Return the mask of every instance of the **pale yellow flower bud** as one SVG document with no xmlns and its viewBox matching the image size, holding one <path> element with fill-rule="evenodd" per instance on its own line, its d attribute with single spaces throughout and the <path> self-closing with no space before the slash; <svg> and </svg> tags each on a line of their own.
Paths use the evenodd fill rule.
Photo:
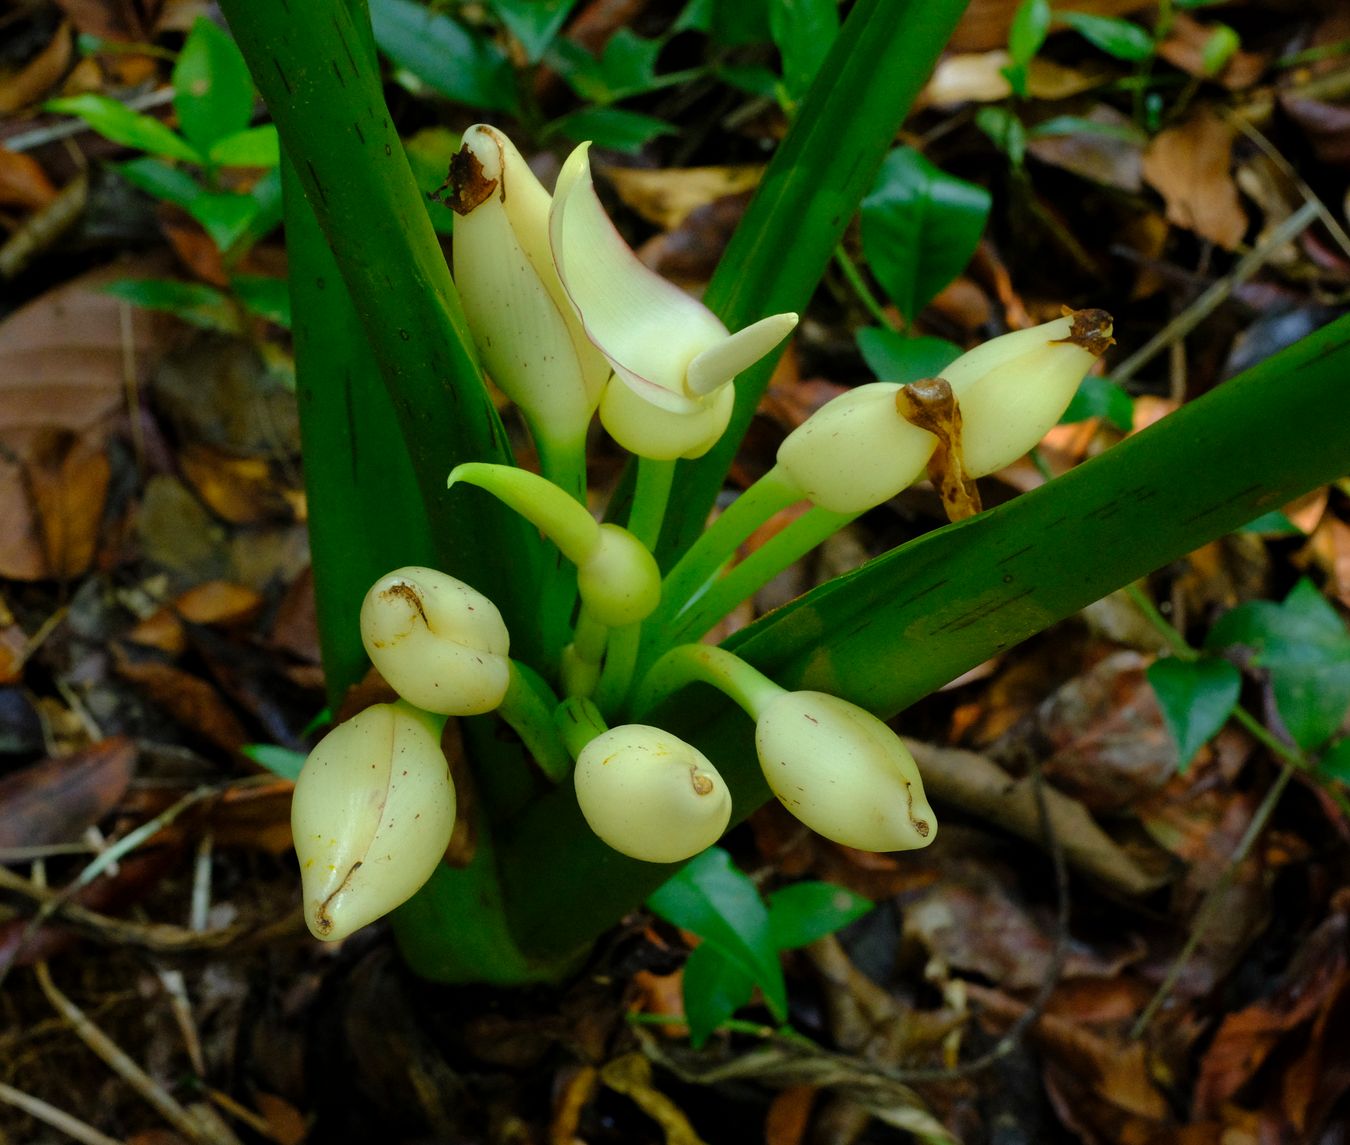
<svg viewBox="0 0 1350 1145">
<path fill-rule="evenodd" d="M 646 725 L 624 725 L 605 732 L 589 742 L 578 757 L 574 778 L 578 803 L 590 828 L 609 846 L 626 855 L 643 861 L 667 863 L 683 861 L 716 842 L 728 825 L 731 811 L 731 796 L 719 773 L 700 751 L 664 730 Z"/>
<path fill-rule="evenodd" d="M 295 787 L 292 810 L 292 830 L 302 878 L 305 918 L 310 931 L 321 940 L 338 940 L 389 912 L 412 896 L 432 874 L 448 846 L 455 819 L 456 800 L 448 765 L 439 745 L 441 721 L 405 704 L 381 704 L 368 708 L 330 732 L 310 753 Z"/>
</svg>

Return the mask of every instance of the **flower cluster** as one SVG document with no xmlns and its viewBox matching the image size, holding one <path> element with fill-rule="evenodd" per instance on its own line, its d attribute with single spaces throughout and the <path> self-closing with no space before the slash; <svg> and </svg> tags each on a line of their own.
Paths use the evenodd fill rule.
<svg viewBox="0 0 1350 1145">
<path fill-rule="evenodd" d="M 945 490 L 999 469 L 1034 446 L 1060 416 L 1085 373 L 1110 342 L 1110 317 L 1083 310 L 976 347 L 923 386 L 864 385 L 829 403 L 784 440 L 774 469 L 711 528 L 663 579 L 652 553 L 668 494 L 671 464 L 708 452 L 730 423 L 736 375 L 775 349 L 796 325 L 797 315 L 778 313 L 733 333 L 707 308 L 645 267 L 618 235 L 595 193 L 585 144 L 567 159 L 551 197 L 505 135 L 483 124 L 467 130 L 444 197 L 455 211 L 454 276 L 485 371 L 520 411 L 538 449 L 542 476 L 511 466 L 471 463 L 453 469 L 448 485 L 482 488 L 538 527 L 573 571 L 541 586 L 541 598 L 568 612 L 573 636 L 555 664 L 513 662 L 506 625 L 492 601 L 474 588 L 432 568 L 401 568 L 372 585 L 360 612 L 361 634 L 373 665 L 401 699 L 372 707 L 336 728 L 313 750 L 297 785 L 292 816 L 309 926 L 319 938 L 338 939 L 404 902 L 430 877 L 445 852 L 455 820 L 456 795 L 439 737 L 446 718 L 496 712 L 515 729 L 550 780 L 571 775 L 580 812 L 602 841 L 634 859 L 679 863 L 715 842 L 732 819 L 732 792 L 706 755 L 668 731 L 636 720 L 691 683 L 713 685 L 754 719 L 756 751 L 767 783 L 788 811 L 829 840 L 874 852 L 919 848 L 933 841 L 937 825 L 914 760 L 891 729 L 869 712 L 824 692 L 786 690 L 725 650 L 689 642 L 717 620 L 730 584 L 742 599 L 779 569 L 758 568 L 756 584 L 721 575 L 730 553 L 771 511 L 800 499 L 830 528 L 888 499 L 927 473 Z M 629 528 L 595 521 L 585 502 L 585 441 L 595 414 L 611 436 L 639 459 Z"/>
</svg>

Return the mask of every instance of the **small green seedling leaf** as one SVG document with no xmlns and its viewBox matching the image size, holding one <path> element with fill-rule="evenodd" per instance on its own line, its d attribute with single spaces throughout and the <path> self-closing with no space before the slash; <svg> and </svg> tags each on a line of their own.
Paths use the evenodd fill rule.
<svg viewBox="0 0 1350 1145">
<path fill-rule="evenodd" d="M 174 106 L 182 132 L 199 152 L 207 155 L 218 141 L 241 132 L 248 126 L 254 108 L 254 89 L 245 61 L 228 32 L 202 15 L 194 23 L 173 70 Z"/>
<path fill-rule="evenodd" d="M 157 199 L 171 203 L 184 209 L 205 191 L 200 182 L 186 171 L 155 158 L 143 157 L 114 166 L 120 175 L 134 186 Z"/>
<path fill-rule="evenodd" d="M 1236 706 L 1241 686 L 1241 674 L 1233 664 L 1221 659 L 1185 660 L 1170 658 L 1157 661 L 1148 668 L 1147 675 L 1156 695 L 1167 727 L 1178 747 L 1179 771 L 1185 772 L 1199 748 L 1221 729 Z"/>
<path fill-rule="evenodd" d="M 786 988 L 778 955 L 771 936 L 768 912 L 753 882 L 733 865 L 729 853 L 715 846 L 698 855 L 648 899 L 648 905 L 656 914 L 677 926 L 697 934 L 738 965 L 762 989 L 768 1007 L 778 1021 L 785 1020 L 787 1011 Z"/>
<path fill-rule="evenodd" d="M 513 112 L 519 111 L 519 98 L 510 61 L 496 46 L 476 35 L 450 16 L 432 11 L 410 0 L 372 0 L 370 7 L 375 37 L 380 49 L 398 66 L 412 73 L 443 97 L 472 107 Z"/>
<path fill-rule="evenodd" d="M 207 329 L 238 333 L 240 328 L 238 317 L 226 296 L 217 289 L 202 284 L 158 279 L 121 279 L 107 284 L 102 291 L 142 307 L 169 312 L 192 325 Z"/>
<path fill-rule="evenodd" d="M 718 78 L 729 86 L 757 98 L 771 99 L 775 97 L 779 81 L 773 71 L 763 66 L 724 64 L 715 67 L 715 73 Z"/>
<path fill-rule="evenodd" d="M 907 320 L 912 322 L 922 308 L 966 266 L 978 243 L 990 210 L 990 195 L 985 189 L 945 173 L 912 148 L 900 147 L 887 155 L 874 187 L 861 205 L 862 244 L 870 269 Z"/>
<path fill-rule="evenodd" d="M 1003 71 L 1016 96 L 1025 98 L 1028 93 L 1027 85 L 1029 64 L 1043 45 L 1049 30 L 1052 14 L 1049 0 L 1022 0 L 1015 13 L 1009 31 L 1008 49 L 1011 63 Z"/>
<path fill-rule="evenodd" d="M 1254 665 L 1268 671 L 1277 709 L 1294 741 L 1306 750 L 1318 747 L 1338 731 L 1350 706 L 1350 637 L 1338 612 L 1322 597 L 1310 580 L 1302 579 L 1280 605 L 1263 600 L 1240 605 L 1221 617 L 1211 630 L 1205 645 L 1216 650 L 1240 645 L 1252 649 Z"/>
<path fill-rule="evenodd" d="M 565 39 L 556 41 L 550 53 L 550 61 L 579 96 L 600 105 L 607 105 L 684 81 L 700 72 L 682 71 L 656 75 L 656 64 L 664 41 L 640 37 L 627 28 L 621 28 L 608 42 L 601 57 L 593 57 L 581 46 Z"/>
<path fill-rule="evenodd" d="M 214 164 L 229 167 L 276 167 L 280 160 L 279 143 L 276 128 L 268 124 L 227 135 L 211 145 L 208 155 Z"/>
<path fill-rule="evenodd" d="M 1237 532 L 1269 536 L 1303 535 L 1303 531 L 1282 511 L 1274 510 L 1257 517 L 1240 528 Z"/>
<path fill-rule="evenodd" d="M 676 128 L 660 119 L 619 108 L 607 107 L 584 108 L 553 122 L 551 129 L 575 141 L 593 141 L 597 146 L 627 154 L 636 154 L 651 139 L 676 132 Z"/>
<path fill-rule="evenodd" d="M 230 249 L 248 230 L 259 210 L 259 203 L 249 195 L 226 192 L 203 192 L 185 206 L 187 211 L 202 227 L 222 251 Z"/>
<path fill-rule="evenodd" d="M 80 117 L 94 131 L 113 142 L 151 153 L 200 165 L 204 163 L 204 157 L 182 137 L 157 119 L 134 111 L 117 101 L 100 95 L 86 94 L 49 101 L 44 106 L 48 111 Z"/>
<path fill-rule="evenodd" d="M 682 991 L 685 1016 L 690 1032 L 690 1041 L 694 1048 L 700 1048 L 713 1032 L 751 999 L 756 981 L 744 968 L 711 942 L 705 941 L 690 953 L 683 970 Z"/>
<path fill-rule="evenodd" d="M 1318 763 L 1317 770 L 1320 775 L 1350 786 L 1350 736 L 1338 740 L 1328 748 Z"/>
<path fill-rule="evenodd" d="M 1093 418 L 1102 418 L 1124 432 L 1129 432 L 1133 425 L 1133 403 L 1128 393 L 1118 384 L 1106 378 L 1094 375 L 1087 375 L 1060 420 L 1061 424 L 1070 424 Z"/>
<path fill-rule="evenodd" d="M 796 102 L 805 94 L 839 33 L 840 24 L 837 0 L 778 0 L 769 6 L 769 19 L 772 38 L 781 55 L 783 80 L 789 98 Z"/>
<path fill-rule="evenodd" d="M 298 777 L 307 757 L 305 753 L 275 745 L 265 744 L 247 744 L 240 749 L 244 755 L 280 778 L 295 781 Z"/>
<path fill-rule="evenodd" d="M 490 8 L 525 50 L 527 61 L 531 64 L 537 64 L 554 40 L 578 0 L 490 0 Z"/>
<path fill-rule="evenodd" d="M 249 275 L 238 275 L 231 278 L 231 289 L 241 304 L 249 311 L 285 329 L 291 329 L 290 291 L 286 279 Z"/>
<path fill-rule="evenodd" d="M 770 930 L 773 942 L 779 950 L 796 949 L 836 931 L 856 920 L 873 908 L 871 901 L 846 889 L 826 882 L 807 881 L 789 885 L 772 893 L 768 899 Z"/>
<path fill-rule="evenodd" d="M 1026 147 L 1026 130 L 1020 119 L 1012 112 L 1005 108 L 994 106 L 984 106 L 975 113 L 975 124 L 997 148 L 1005 154 L 1014 168 L 1020 168 L 1024 163 Z"/>
<path fill-rule="evenodd" d="M 944 339 L 929 336 L 909 337 L 900 332 L 882 327 L 866 327 L 857 331 L 856 338 L 859 350 L 869 368 L 881 381 L 907 383 L 936 376 L 962 353 L 961 348 Z"/>
<path fill-rule="evenodd" d="M 1141 62 L 1152 57 L 1156 50 L 1153 38 L 1147 30 L 1126 20 L 1073 11 L 1060 11 L 1054 14 L 1057 21 L 1069 27 L 1102 51 L 1115 58 L 1130 62 Z"/>
<path fill-rule="evenodd" d="M 1214 25 L 1202 48 L 1201 55 L 1202 66 L 1206 75 L 1214 76 L 1220 73 L 1240 48 L 1240 39 L 1236 31 L 1226 24 L 1219 23 Z"/>
</svg>

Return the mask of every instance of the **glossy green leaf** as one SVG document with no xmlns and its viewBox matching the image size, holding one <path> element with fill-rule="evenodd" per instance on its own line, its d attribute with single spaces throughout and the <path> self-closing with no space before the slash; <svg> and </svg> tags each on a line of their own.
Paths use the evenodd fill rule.
<svg viewBox="0 0 1350 1145">
<path fill-rule="evenodd" d="M 447 235 L 453 232 L 454 211 L 447 206 L 431 198 L 445 183 L 451 158 L 460 150 L 462 139 L 460 133 L 441 127 L 428 127 L 403 141 L 415 182 L 422 194 L 433 226 L 439 234 Z"/>
<path fill-rule="evenodd" d="M 298 778 L 307 757 L 306 753 L 271 744 L 246 744 L 240 750 L 242 754 L 269 771 L 283 779 L 294 781 Z"/>
<path fill-rule="evenodd" d="M 713 846 L 688 862 L 683 869 L 648 898 L 648 906 L 662 918 L 701 937 L 733 961 L 762 988 L 770 1010 L 780 1022 L 787 1016 L 786 989 L 776 947 L 772 942 L 768 913 L 753 882 L 734 865 L 728 852 Z"/>
<path fill-rule="evenodd" d="M 586 100 L 605 105 L 687 80 L 698 73 L 689 71 L 657 75 L 656 63 L 663 46 L 663 41 L 640 37 L 627 28 L 621 28 L 609 39 L 600 58 L 594 57 L 578 44 L 566 39 L 556 42 L 550 54 L 551 62 L 577 94 Z"/>
<path fill-rule="evenodd" d="M 827 882 L 805 881 L 786 886 L 768 895 L 770 930 L 773 942 L 779 950 L 799 948 L 840 929 L 861 917 L 873 908 L 871 901 L 844 888 Z"/>
<path fill-rule="evenodd" d="M 221 291 L 203 284 L 159 279 L 122 279 L 107 284 L 102 290 L 144 308 L 166 311 L 195 326 L 232 333 L 239 333 L 240 325 L 238 316 L 228 299 Z"/>
<path fill-rule="evenodd" d="M 291 328 L 291 310 L 290 293 L 286 279 L 249 275 L 236 275 L 231 278 L 231 289 L 242 305 L 251 312 L 286 329 Z"/>
<path fill-rule="evenodd" d="M 1350 634 L 1339 614 L 1308 579 L 1301 580 L 1281 604 L 1261 600 L 1240 605 L 1222 616 L 1211 629 L 1205 645 L 1213 650 L 1242 646 L 1251 649 L 1254 666 L 1268 670 L 1278 712 L 1294 741 L 1307 750 L 1321 745 L 1339 729 L 1350 707 Z"/>
<path fill-rule="evenodd" d="M 117 101 L 100 95 L 86 94 L 49 101 L 44 106 L 46 110 L 78 117 L 97 133 L 113 142 L 159 155 L 201 165 L 204 161 L 202 155 L 182 137 L 157 119 L 134 111 Z"/>
<path fill-rule="evenodd" d="M 861 204 L 863 253 L 873 274 L 908 321 L 912 322 L 925 305 L 964 269 L 979 242 L 990 209 L 990 194 L 983 188 L 945 173 L 912 148 L 900 147 L 888 154 L 872 189 Z"/>
<path fill-rule="evenodd" d="M 199 16 L 191 29 L 173 70 L 174 106 L 182 132 L 199 152 L 207 154 L 218 141 L 241 132 L 248 126 L 254 108 L 254 89 L 247 67 L 235 43 L 226 31 L 205 16 Z"/>
<path fill-rule="evenodd" d="M 975 124 L 997 148 L 1007 156 L 1013 167 L 1021 167 L 1025 161 L 1026 143 L 1026 129 L 1016 114 L 1005 108 L 993 106 L 980 107 L 975 116 Z"/>
<path fill-rule="evenodd" d="M 700 1048 L 713 1032 L 750 1001 L 756 985 L 754 977 L 737 961 L 712 942 L 704 941 L 691 952 L 683 969 L 682 984 L 683 1005 L 693 1047 Z"/>
<path fill-rule="evenodd" d="M 1055 13 L 1056 20 L 1072 29 L 1097 48 L 1115 58 L 1129 62 L 1140 62 L 1151 58 L 1156 50 L 1153 38 L 1149 32 L 1138 25 L 1122 19 L 1081 12 L 1060 10 Z"/>
<path fill-rule="evenodd" d="M 1170 658 L 1157 661 L 1148 668 L 1147 675 L 1156 695 L 1167 726 L 1178 748 L 1179 770 L 1185 771 L 1199 749 L 1223 727 L 1237 703 L 1241 687 L 1241 673 L 1227 660 L 1215 659 L 1185 660 Z"/>
<path fill-rule="evenodd" d="M 962 354 L 961 348 L 944 339 L 931 336 L 909 337 L 898 331 L 882 327 L 866 327 L 857 331 L 856 340 L 861 354 L 868 367 L 880 381 L 906 383 L 937 376 L 943 369 Z"/>
<path fill-rule="evenodd" d="M 1060 419 L 1061 424 L 1070 424 L 1093 418 L 1105 419 L 1123 432 L 1129 432 L 1133 425 L 1133 402 L 1128 393 L 1117 383 L 1099 375 L 1087 375 Z"/>
<path fill-rule="evenodd" d="M 836 0 L 776 0 L 769 7 L 770 31 L 782 59 L 782 76 L 789 97 L 795 101 L 804 95 L 814 79 L 839 32 L 840 23 Z"/>
<path fill-rule="evenodd" d="M 1317 768 L 1318 773 L 1341 783 L 1350 785 L 1350 737 L 1345 737 L 1332 744 L 1318 761 Z"/>
<path fill-rule="evenodd" d="M 516 113 L 520 103 L 511 64 L 501 50 L 447 14 L 431 10 L 411 0 L 372 0 L 370 7 L 375 36 L 380 49 L 399 66 L 408 70 L 445 98 L 472 107 Z"/>
<path fill-rule="evenodd" d="M 259 210 L 259 203 L 249 195 L 229 192 L 203 192 L 186 205 L 187 212 L 200 223 L 209 236 L 221 250 L 228 250 L 247 232 Z"/>
<path fill-rule="evenodd" d="M 1047 36 L 1051 19 L 1051 9 L 1049 0 L 1022 0 L 1015 12 L 1010 27 L 1008 44 L 1010 64 L 1002 70 L 1016 96 L 1025 97 L 1028 93 L 1027 87 L 1030 62 L 1039 51 Z"/>
<path fill-rule="evenodd" d="M 540 62 L 578 0 L 490 0 L 489 7 L 524 48 L 528 62 L 532 64 Z"/>
<path fill-rule="evenodd" d="M 674 126 L 660 119 L 620 108 L 606 107 L 591 107 L 582 109 L 554 121 L 550 128 L 577 142 L 592 141 L 598 146 L 628 154 L 637 154 L 651 139 L 678 132 Z"/>
<path fill-rule="evenodd" d="M 266 236 L 280 224 L 282 216 L 281 176 L 279 167 L 273 167 L 257 179 L 247 193 L 256 205 L 256 211 L 243 233 L 237 240 L 233 253 L 238 254 Z"/>
<path fill-rule="evenodd" d="M 279 161 L 279 144 L 275 126 L 263 125 L 223 137 L 210 147 L 209 156 L 212 162 L 225 167 L 275 167 Z"/>
<path fill-rule="evenodd" d="M 197 179 L 186 171 L 155 158 L 143 157 L 116 165 L 115 169 L 128 182 L 157 199 L 172 203 L 184 209 L 205 190 Z"/>
</svg>

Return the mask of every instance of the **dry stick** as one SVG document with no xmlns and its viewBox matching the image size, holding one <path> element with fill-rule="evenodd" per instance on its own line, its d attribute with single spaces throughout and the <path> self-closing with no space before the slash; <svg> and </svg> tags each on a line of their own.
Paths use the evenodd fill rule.
<svg viewBox="0 0 1350 1145">
<path fill-rule="evenodd" d="M 108 1136 L 60 1109 L 44 1101 L 0 1082 L 0 1102 L 4 1102 L 24 1111 L 32 1117 L 45 1123 L 85 1145 L 125 1145 L 122 1141 Z"/>
<path fill-rule="evenodd" d="M 70 1024 L 73 1031 L 88 1048 L 125 1081 L 173 1127 L 192 1141 L 208 1145 L 239 1145 L 237 1138 L 230 1132 L 215 1124 L 205 1123 L 177 1102 L 55 986 L 45 961 L 40 961 L 33 966 L 39 985 L 52 1007 Z"/>
<path fill-rule="evenodd" d="M 1306 202 L 1239 261 L 1229 273 L 1216 281 L 1142 347 L 1111 371 L 1110 379 L 1120 382 L 1127 380 L 1173 342 L 1185 337 L 1231 295 L 1234 290 L 1253 275 L 1281 247 L 1298 235 L 1319 217 L 1321 206 L 1315 202 Z"/>
<path fill-rule="evenodd" d="M 1205 934 L 1222 900 L 1223 895 L 1231 885 L 1238 867 L 1245 859 L 1266 825 L 1295 770 L 1295 764 L 1285 763 L 1278 778 L 1262 801 L 1219 878 L 1207 894 L 1194 920 L 1187 941 L 1169 969 L 1168 973 L 1144 1010 L 1131 1028 L 1129 1038 L 1134 1041 L 1141 1037 L 1152 1019 L 1170 994 Z"/>
</svg>

